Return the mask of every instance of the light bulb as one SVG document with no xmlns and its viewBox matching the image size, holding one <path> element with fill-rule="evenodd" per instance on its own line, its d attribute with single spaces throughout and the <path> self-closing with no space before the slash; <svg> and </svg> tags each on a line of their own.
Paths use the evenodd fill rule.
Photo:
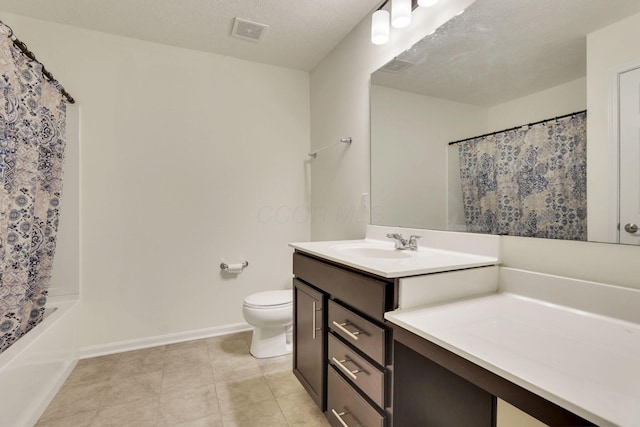
<svg viewBox="0 0 640 427">
<path fill-rule="evenodd" d="M 391 17 L 391 23 L 394 28 L 404 28 L 410 25 L 411 20 L 412 4 L 412 0 L 392 0 L 391 10 L 392 8 Z"/>
<path fill-rule="evenodd" d="M 418 0 L 418 6 L 423 7 L 430 7 L 438 3 L 440 1 L 438 0 Z"/>
<path fill-rule="evenodd" d="M 387 43 L 389 39 L 390 28 L 389 27 L 389 12 L 385 10 L 379 10 L 374 12 L 372 16 L 371 37 L 371 41 L 373 44 L 380 45 Z"/>
</svg>

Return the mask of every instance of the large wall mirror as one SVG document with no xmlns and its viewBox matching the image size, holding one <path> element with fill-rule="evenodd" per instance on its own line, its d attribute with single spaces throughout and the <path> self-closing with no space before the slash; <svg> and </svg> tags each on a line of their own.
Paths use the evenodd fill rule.
<svg viewBox="0 0 640 427">
<path fill-rule="evenodd" d="M 640 111 L 640 0 L 477 0 L 460 14 L 371 75 L 371 223 L 381 225 L 634 244 L 640 244 L 640 231 L 634 233 L 632 225 L 640 223 Z"/>
</svg>

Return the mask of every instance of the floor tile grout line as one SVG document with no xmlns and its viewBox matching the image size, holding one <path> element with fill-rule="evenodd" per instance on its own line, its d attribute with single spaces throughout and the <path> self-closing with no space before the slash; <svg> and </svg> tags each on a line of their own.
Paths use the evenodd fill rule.
<svg viewBox="0 0 640 427">
<path fill-rule="evenodd" d="M 96 420 L 98 412 L 98 409 L 97 409 L 95 410 L 94 411 L 92 418 L 91 416 L 91 421 L 89 423 L 89 427 L 91 427 L 94 423 L 95 419 Z"/>
<path fill-rule="evenodd" d="M 250 355 L 250 336 L 245 333 L 234 338 L 217 340 L 217 344 L 223 352 L 211 352 L 210 349 L 215 347 L 211 341 L 205 340 L 195 340 L 202 342 L 191 346 L 187 344 L 184 349 L 188 352 L 190 348 L 196 349 L 201 345 L 204 349 L 208 362 L 210 377 L 209 385 L 215 390 L 217 415 L 222 422 L 227 425 L 222 418 L 223 410 L 220 398 L 220 388 L 226 379 L 216 380 L 216 369 L 212 362 L 228 353 L 227 357 L 244 357 Z M 261 363 L 258 358 L 252 357 L 256 364 L 258 376 L 267 385 L 270 397 L 278 407 L 278 412 L 272 412 L 280 415 L 288 426 L 292 427 L 291 421 L 287 417 L 286 412 L 282 406 L 277 395 L 279 389 L 277 380 L 272 380 L 273 384 L 269 382 L 268 377 L 278 375 L 287 370 L 282 368 L 286 365 L 290 365 L 291 361 L 282 364 L 278 361 Z M 90 425 L 94 425 L 98 418 L 100 412 L 106 408 L 116 406 L 126 402 L 105 404 L 104 397 L 121 378 L 115 374 L 122 364 L 137 361 L 142 364 L 147 356 L 143 356 L 139 360 L 135 357 L 125 362 L 123 355 L 128 352 L 118 353 L 108 365 L 110 371 L 107 379 L 100 382 L 104 384 L 104 388 L 100 388 L 97 408 L 93 409 L 90 419 Z M 167 356 L 171 353 L 182 350 L 177 346 L 169 351 L 169 346 L 163 346 L 161 359 L 162 365 L 160 372 L 159 391 L 152 397 L 152 401 L 156 403 L 155 426 L 162 425 L 161 404 L 163 393 L 163 385 L 166 385 L 169 366 L 168 365 Z M 228 341 L 238 341 L 243 341 L 242 350 L 228 352 L 224 350 L 224 343 Z M 135 375 L 151 374 L 159 371 L 147 372 L 141 372 L 137 370 Z M 279 397 L 284 398 L 291 393 L 286 393 Z M 52 419 L 63 417 L 56 417 Z"/>
<path fill-rule="evenodd" d="M 224 421 L 222 415 L 222 408 L 220 404 L 220 401 L 218 387 L 217 382 L 216 384 L 215 380 L 213 385 L 216 392 L 216 401 L 218 408 L 218 413 L 221 421 L 224 426 Z"/>
</svg>

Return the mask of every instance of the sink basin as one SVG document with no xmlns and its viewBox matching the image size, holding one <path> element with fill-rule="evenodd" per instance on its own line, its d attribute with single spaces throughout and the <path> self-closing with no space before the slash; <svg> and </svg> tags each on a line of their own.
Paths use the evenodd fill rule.
<svg viewBox="0 0 640 427">
<path fill-rule="evenodd" d="M 383 259 L 401 259 L 410 258 L 414 256 L 417 252 L 405 250 L 398 250 L 391 246 L 371 245 L 338 245 L 333 248 L 342 255 L 368 258 Z"/>
<path fill-rule="evenodd" d="M 293 243 L 289 245 L 300 252 L 305 253 L 370 273 L 387 278 L 408 277 L 438 272 L 497 264 L 498 259 L 494 257 L 482 256 L 459 252 L 455 252 L 426 246 L 419 246 L 417 251 L 395 249 L 393 242 L 373 239 L 361 239 L 363 240 L 331 241 Z"/>
</svg>

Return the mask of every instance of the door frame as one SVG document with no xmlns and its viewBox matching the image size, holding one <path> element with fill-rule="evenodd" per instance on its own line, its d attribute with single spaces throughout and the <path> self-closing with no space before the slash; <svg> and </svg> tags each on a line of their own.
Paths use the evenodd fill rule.
<svg viewBox="0 0 640 427">
<path fill-rule="evenodd" d="M 620 149 L 620 112 L 619 95 L 620 85 L 619 83 L 621 74 L 640 68 L 640 58 L 634 60 L 620 65 L 612 69 L 610 75 L 608 116 L 610 165 L 609 166 L 609 200 L 608 223 L 607 230 L 610 243 L 620 243 L 620 211 L 619 207 L 620 187 L 619 183 L 620 177 L 619 173 Z"/>
</svg>

